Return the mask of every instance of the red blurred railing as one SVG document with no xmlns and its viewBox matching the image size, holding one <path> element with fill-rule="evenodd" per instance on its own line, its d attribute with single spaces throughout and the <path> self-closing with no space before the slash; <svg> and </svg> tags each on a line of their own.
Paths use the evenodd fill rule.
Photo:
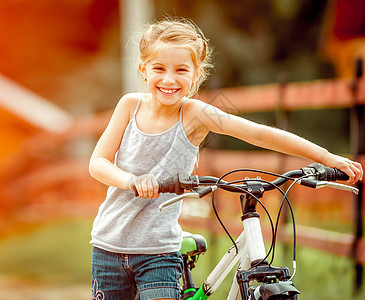
<svg viewBox="0 0 365 300">
<path fill-rule="evenodd" d="M 25 225 L 47 221 L 55 217 L 70 216 L 94 216 L 105 195 L 106 187 L 89 177 L 87 165 L 89 156 L 75 157 L 72 150 L 75 142 L 92 139 L 94 143 L 107 125 L 111 112 L 107 112 L 103 114 L 79 120 L 78 119 L 70 130 L 64 133 L 43 133 L 30 137 L 0 168 L 1 190 L 0 194 L 1 234 L 20 224 Z M 232 113 L 261 111 L 281 109 L 291 110 L 328 107 L 348 107 L 365 104 L 365 80 L 358 80 L 354 90 L 354 81 L 346 80 L 322 80 L 312 82 L 269 85 L 252 87 L 234 88 L 202 92 L 199 98 Z M 239 167 L 250 167 L 278 172 L 295 167 L 302 167 L 307 161 L 267 152 L 232 152 L 207 149 L 201 153 L 197 172 L 201 174 L 220 175 L 229 169 Z M 331 216 L 323 210 L 331 210 L 336 216 L 333 221 L 348 224 L 354 219 L 353 205 L 355 200 L 348 194 L 328 191 L 315 192 L 308 190 L 303 191 L 295 190 L 292 197 L 300 210 L 299 222 L 306 223 L 306 215 L 312 214 L 314 205 L 324 215 L 327 221 Z M 311 237 L 305 230 L 300 230 L 298 240 L 305 244 L 342 255 L 346 252 L 348 256 L 354 256 L 351 249 L 351 241 L 356 238 L 352 234 L 337 243 L 326 243 L 327 238 L 323 231 L 319 231 Z M 364 263 L 364 258 L 359 249 L 364 249 L 364 242 L 361 238 L 356 249 L 356 256 Z M 205 220 L 187 219 L 182 218 L 182 224 L 205 224 Z M 221 212 L 228 216 L 238 210 L 235 209 Z M 357 157 L 365 165 L 364 155 Z M 227 225 L 235 230 L 237 224 Z M 346 201 L 337 201 L 341 198 Z"/>
</svg>

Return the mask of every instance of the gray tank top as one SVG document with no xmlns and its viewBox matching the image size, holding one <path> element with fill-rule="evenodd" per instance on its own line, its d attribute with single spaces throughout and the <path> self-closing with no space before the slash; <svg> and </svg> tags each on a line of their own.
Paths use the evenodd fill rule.
<svg viewBox="0 0 365 300">
<path fill-rule="evenodd" d="M 170 206 L 160 212 L 158 206 L 163 202 L 175 196 L 175 194 L 161 194 L 160 198 L 150 199 L 143 199 L 134 196 L 134 193 L 128 190 L 124 190 L 111 186 L 108 190 L 106 198 L 100 207 L 93 224 L 91 245 L 111 252 L 131 254 L 153 254 L 174 252 L 179 250 L 181 241 L 181 228 L 178 223 L 178 219 L 181 209 L 181 201 Z M 127 126 L 117 154 L 115 160 L 115 164 L 122 169 L 135 175 L 152 174 L 156 176 L 158 180 L 166 179 L 180 172 L 191 174 L 195 164 L 198 152 L 198 147 L 194 146 L 186 136 L 182 123 L 182 106 L 180 110 L 179 121 L 169 129 L 161 133 L 155 134 L 147 134 L 138 129 L 135 118 L 141 102 L 142 93 L 140 95 L 138 103 L 132 118 Z"/>
</svg>

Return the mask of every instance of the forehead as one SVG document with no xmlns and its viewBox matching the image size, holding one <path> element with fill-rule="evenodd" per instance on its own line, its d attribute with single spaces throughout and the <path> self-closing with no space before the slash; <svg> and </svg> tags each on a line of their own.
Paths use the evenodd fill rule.
<svg viewBox="0 0 365 300">
<path fill-rule="evenodd" d="M 168 44 L 157 46 L 150 62 L 153 63 L 158 63 L 156 62 L 165 63 L 184 64 L 194 66 L 193 60 L 192 58 L 192 54 L 189 48 L 180 46 L 176 46 Z"/>
</svg>

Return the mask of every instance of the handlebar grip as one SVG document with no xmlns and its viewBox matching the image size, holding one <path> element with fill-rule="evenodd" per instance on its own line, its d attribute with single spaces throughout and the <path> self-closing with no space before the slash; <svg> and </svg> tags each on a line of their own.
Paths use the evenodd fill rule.
<svg viewBox="0 0 365 300">
<path fill-rule="evenodd" d="M 325 173 L 320 177 L 323 177 L 322 180 L 331 181 L 335 181 L 340 180 L 345 181 L 349 179 L 348 175 L 342 171 L 338 169 L 335 168 L 325 167 Z"/>
<path fill-rule="evenodd" d="M 174 176 L 169 178 L 165 180 L 158 181 L 159 187 L 159 193 L 175 193 L 178 195 L 180 195 L 184 193 L 184 188 L 181 188 L 180 185 L 179 176 L 177 175 Z M 136 197 L 140 196 L 139 195 L 137 190 L 135 186 L 133 186 L 133 190 Z"/>
<path fill-rule="evenodd" d="M 345 181 L 349 179 L 349 178 L 346 173 L 341 171 L 341 170 L 335 168 L 325 167 L 324 165 L 317 163 L 315 163 L 308 166 L 309 167 L 315 169 L 317 174 L 316 175 L 317 179 L 326 181 L 330 181 L 343 180 Z"/>
<path fill-rule="evenodd" d="M 334 169 L 336 174 L 336 180 L 338 180 L 345 181 L 349 179 L 349 176 L 345 173 L 342 171 L 338 169 Z"/>
<path fill-rule="evenodd" d="M 184 193 L 184 188 L 181 188 L 180 185 L 179 175 L 177 174 L 172 177 L 168 178 L 169 179 L 159 181 L 159 193 L 175 193 L 178 195 L 180 195 Z"/>
<path fill-rule="evenodd" d="M 324 166 L 324 165 L 318 163 L 314 163 L 308 166 L 309 167 L 315 169 L 316 173 L 316 176 L 318 180 L 329 181 L 333 181 L 340 180 L 345 181 L 349 179 L 348 175 L 342 171 L 338 169 Z"/>
</svg>

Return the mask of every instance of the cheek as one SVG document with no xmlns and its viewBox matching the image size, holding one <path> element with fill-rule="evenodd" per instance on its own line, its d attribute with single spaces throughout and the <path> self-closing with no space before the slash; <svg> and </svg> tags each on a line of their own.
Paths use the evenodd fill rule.
<svg viewBox="0 0 365 300">
<path fill-rule="evenodd" d="M 160 80 L 158 76 L 154 75 L 150 75 L 147 77 L 147 81 L 148 85 L 153 84 L 154 84 Z"/>
<path fill-rule="evenodd" d="M 194 84 L 195 80 L 195 76 L 191 75 L 192 76 L 186 76 L 182 78 L 181 78 L 180 82 L 184 83 L 185 85 L 192 86 Z"/>
</svg>

